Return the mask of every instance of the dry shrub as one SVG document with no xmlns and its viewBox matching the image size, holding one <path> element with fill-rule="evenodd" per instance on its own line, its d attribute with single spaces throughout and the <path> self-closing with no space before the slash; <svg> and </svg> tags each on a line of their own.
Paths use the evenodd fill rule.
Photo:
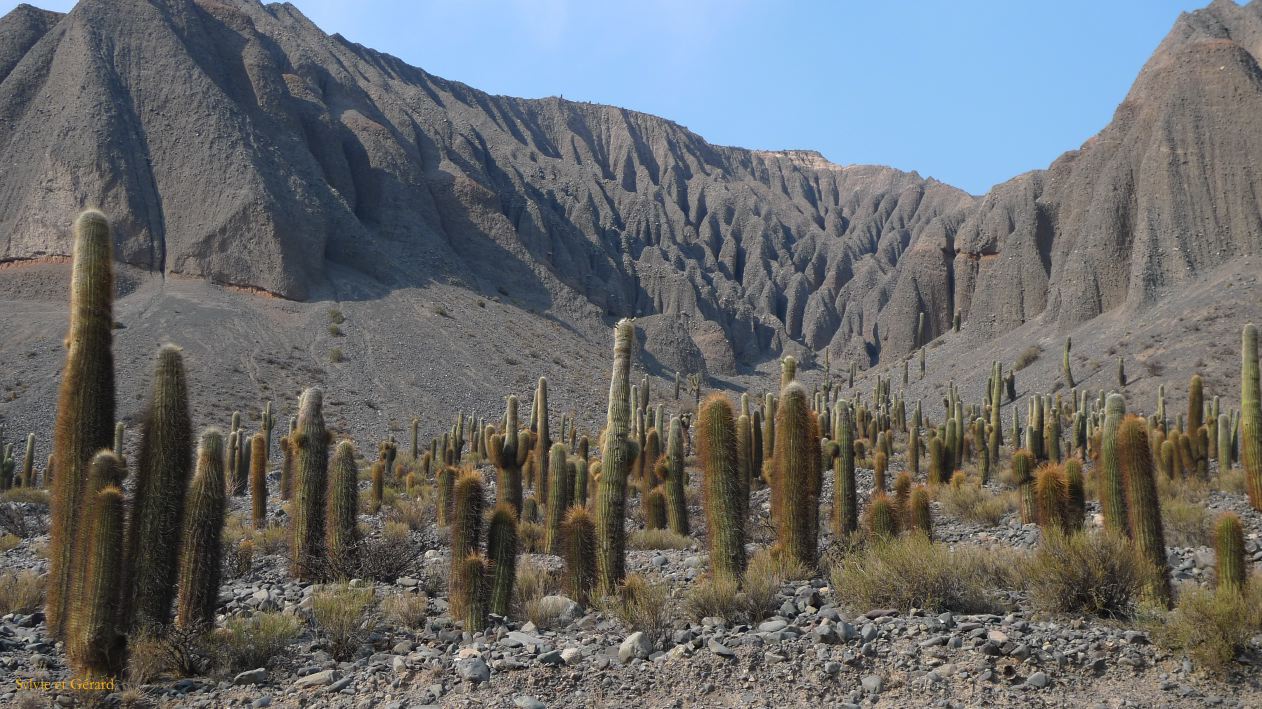
<svg viewBox="0 0 1262 709">
<path fill-rule="evenodd" d="M 196 676 L 203 673 L 210 659 L 210 652 L 207 642 L 207 628 L 201 627 L 187 628 L 173 625 L 166 628 L 162 635 L 144 634 L 132 637 L 128 643 L 128 658 L 127 675 L 130 682 L 139 685 L 150 684 L 163 678 Z"/>
<path fill-rule="evenodd" d="M 405 522 L 387 521 L 383 527 L 382 535 L 385 540 L 392 543 L 401 545 L 407 543 L 409 539 L 411 529 Z"/>
<path fill-rule="evenodd" d="M 524 521 L 519 523 L 518 528 L 519 550 L 523 553 L 541 553 L 544 534 L 544 529 L 542 525 L 537 523 Z"/>
<path fill-rule="evenodd" d="M 1220 474 L 1218 478 L 1218 488 L 1223 491 L 1239 495 L 1246 495 L 1245 477 L 1243 469 L 1237 466 L 1231 470 Z"/>
<path fill-rule="evenodd" d="M 652 530 L 637 530 L 628 537 L 626 548 L 636 550 L 646 550 L 669 549 L 680 550 L 692 548 L 693 541 L 690 537 L 678 534 L 668 529 L 654 529 Z"/>
<path fill-rule="evenodd" d="M 1031 345 L 1020 353 L 1014 363 L 1013 367 L 1013 371 L 1019 371 L 1027 367 L 1037 361 L 1042 353 L 1042 349 L 1037 345 Z"/>
<path fill-rule="evenodd" d="M 419 500 L 411 500 L 399 499 L 388 513 L 387 519 L 393 522 L 405 524 L 411 530 L 421 530 L 426 527 L 428 518 L 425 504 Z"/>
<path fill-rule="evenodd" d="M 1194 547 L 1212 545 L 1212 519 L 1210 513 L 1203 505 L 1189 501 L 1181 497 L 1165 499 L 1161 504 L 1162 521 L 1166 543 L 1171 546 Z"/>
<path fill-rule="evenodd" d="M 1148 563 L 1127 540 L 1106 532 L 1077 532 L 1070 534 L 1047 530 L 1037 551 L 1023 567 L 1024 579 L 1032 602 L 1037 609 L 1050 613 L 1084 613 L 1106 618 L 1129 618 L 1133 616 L 1138 598 L 1151 574 Z"/>
<path fill-rule="evenodd" d="M 977 484 L 966 483 L 959 486 L 949 486 L 939 489 L 939 499 L 947 512 L 961 519 L 988 526 L 998 525 L 1004 516 L 1015 509 L 1015 498 L 1007 494 L 995 494 Z"/>
<path fill-rule="evenodd" d="M 339 661 L 350 660 L 368 634 L 363 627 L 366 615 L 375 598 L 372 587 L 357 588 L 346 585 L 337 585 L 317 591 L 312 598 L 312 615 L 317 629 L 328 642 L 330 654 Z"/>
<path fill-rule="evenodd" d="M 43 489 L 27 487 L 15 487 L 0 493 L 0 502 L 9 503 L 25 503 L 44 507 L 48 507 L 50 498 L 49 492 Z"/>
<path fill-rule="evenodd" d="M 255 549 L 265 555 L 287 553 L 289 544 L 288 531 L 285 527 L 274 525 L 260 530 L 255 530 L 252 536 Z"/>
<path fill-rule="evenodd" d="M 1262 631 L 1262 577 L 1255 576 L 1243 593 L 1229 590 L 1214 590 L 1191 588 L 1181 593 L 1174 611 L 1159 616 L 1148 626 L 1154 641 L 1168 649 L 1183 652 L 1202 670 L 1214 675 L 1227 675 L 1236 657 L 1248 649 L 1252 637 Z"/>
<path fill-rule="evenodd" d="M 21 544 L 22 540 L 21 538 L 14 534 L 5 534 L 0 537 L 0 553 L 3 553 L 12 550 Z"/>
<path fill-rule="evenodd" d="M 513 615 L 524 617 L 541 629 L 549 627 L 556 621 L 556 614 L 549 608 L 540 603 L 542 598 L 555 592 L 560 588 L 560 581 L 557 575 L 537 563 L 526 561 L 519 563 L 513 589 Z"/>
<path fill-rule="evenodd" d="M 402 592 L 392 594 L 383 598 L 380 604 L 381 612 L 387 620 L 398 626 L 410 629 L 417 629 L 423 626 L 426 617 L 428 606 L 428 599 L 424 594 Z"/>
<path fill-rule="evenodd" d="M 264 612 L 245 618 L 230 618 L 223 627 L 211 634 L 209 638 L 220 665 L 230 672 L 240 672 L 267 666 L 269 660 L 281 654 L 300 632 L 300 624 L 296 618 L 279 612 Z"/>
<path fill-rule="evenodd" d="M 0 615 L 12 613 L 20 613 L 27 614 L 35 612 L 43 605 L 45 578 L 32 571 L 21 571 L 14 573 L 5 573 L 0 576 Z"/>
<path fill-rule="evenodd" d="M 685 600 L 685 610 L 689 617 L 698 622 L 707 617 L 718 617 L 732 623 L 749 610 L 746 596 L 740 592 L 739 585 L 734 581 L 726 578 L 714 577 L 695 585 L 688 593 Z"/>
<path fill-rule="evenodd" d="M 627 576 L 615 594 L 603 598 L 600 603 L 601 610 L 616 616 L 633 631 L 641 632 L 659 642 L 668 628 L 668 619 L 666 609 L 668 594 L 665 584 L 654 584 L 640 574 L 632 574 Z"/>
<path fill-rule="evenodd" d="M 881 607 L 901 609 L 919 608 L 937 612 L 950 611 L 965 613 L 1003 613 L 1006 608 L 997 592 L 1012 586 L 1011 570 L 1015 555 L 965 545 L 951 551 L 946 545 L 934 543 L 920 533 L 874 544 L 835 563 L 831 575 L 831 584 L 843 604 L 860 611 Z"/>
</svg>

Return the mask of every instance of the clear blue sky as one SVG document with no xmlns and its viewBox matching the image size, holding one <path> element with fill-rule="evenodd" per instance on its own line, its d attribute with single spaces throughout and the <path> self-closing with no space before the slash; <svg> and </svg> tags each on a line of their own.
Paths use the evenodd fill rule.
<svg viewBox="0 0 1262 709">
<path fill-rule="evenodd" d="M 324 30 L 397 56 L 428 71 L 494 93 L 528 97 L 552 96 L 614 104 L 671 118 L 717 144 L 770 149 L 813 148 L 837 163 L 878 163 L 921 172 L 977 194 L 1023 171 L 1043 167 L 1104 127 L 1139 70 L 1181 12 L 1206 5 L 1209 0 L 830 0 L 291 0 Z M 61 11 L 74 4 L 69 0 L 33 0 L 34 4 Z M 0 0 L 0 11 L 7 12 L 16 2 Z"/>
</svg>

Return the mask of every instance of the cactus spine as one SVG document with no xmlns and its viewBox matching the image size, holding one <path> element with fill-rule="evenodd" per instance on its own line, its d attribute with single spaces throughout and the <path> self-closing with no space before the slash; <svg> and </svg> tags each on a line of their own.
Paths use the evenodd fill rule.
<svg viewBox="0 0 1262 709">
<path fill-rule="evenodd" d="M 929 494 L 925 486 L 916 486 L 910 496 L 908 517 L 909 529 L 914 532 L 922 533 L 928 538 L 932 539 L 932 514 Z"/>
<path fill-rule="evenodd" d="M 634 451 L 628 443 L 630 409 L 629 398 L 629 376 L 631 352 L 634 338 L 634 326 L 631 320 L 623 319 L 615 326 L 614 353 L 601 470 L 595 509 L 597 574 L 600 591 L 604 594 L 615 593 L 625 574 L 625 501 L 627 476 Z"/>
<path fill-rule="evenodd" d="M 878 540 L 890 539 L 898 534 L 897 514 L 894 505 L 887 496 L 882 493 L 878 493 L 872 498 L 868 511 L 868 529 L 871 536 Z"/>
<path fill-rule="evenodd" d="M 1036 470 L 1034 483 L 1036 503 L 1037 521 L 1041 528 L 1069 531 L 1071 524 L 1069 485 L 1064 470 L 1060 465 L 1049 463 L 1041 466 Z"/>
<path fill-rule="evenodd" d="M 329 466 L 325 539 L 329 557 L 335 570 L 344 575 L 355 566 L 354 554 L 358 539 L 357 519 L 359 503 L 358 496 L 358 472 L 354 457 L 354 446 L 349 440 L 338 442 Z"/>
<path fill-rule="evenodd" d="M 465 561 L 478 554 L 480 547 L 483 506 L 483 484 L 477 472 L 467 471 L 460 475 L 453 488 L 453 511 L 451 529 L 451 566 L 449 584 L 452 617 L 465 617 L 467 604 L 476 603 L 481 583 L 472 574 L 472 566 Z"/>
<path fill-rule="evenodd" d="M 1063 467 L 1066 481 L 1067 509 L 1067 527 L 1071 530 L 1076 530 L 1082 528 L 1084 522 L 1086 506 L 1085 487 L 1081 460 L 1075 456 L 1066 460 Z"/>
<path fill-rule="evenodd" d="M 487 552 L 490 562 L 493 577 L 491 581 L 489 611 L 494 614 L 506 617 L 509 611 L 516 574 L 516 565 L 518 541 L 518 525 L 516 512 L 510 504 L 502 502 L 496 505 L 489 519 L 487 538 Z"/>
<path fill-rule="evenodd" d="M 1104 519 L 1104 528 L 1122 534 L 1129 534 L 1125 486 L 1117 449 L 1117 432 L 1122 422 L 1125 411 L 1125 402 L 1122 396 L 1117 394 L 1111 394 L 1106 398 L 1105 415 L 1101 443 L 1100 465 L 1101 469 L 1098 485 L 1101 512 Z"/>
<path fill-rule="evenodd" d="M 551 450 L 549 468 L 553 484 L 548 487 L 548 498 L 545 523 L 544 550 L 550 554 L 558 554 L 560 542 L 560 528 L 565 512 L 570 506 L 569 494 L 571 490 L 567 476 L 568 461 L 565 445 L 559 442 L 552 445 Z"/>
<path fill-rule="evenodd" d="M 214 622 L 221 576 L 222 554 L 222 533 L 226 503 L 223 458 L 223 435 L 217 428 L 211 428 L 202 433 L 198 447 L 196 471 L 189 491 L 180 559 L 179 590 L 176 606 L 176 625 L 185 628 L 207 627 Z"/>
<path fill-rule="evenodd" d="M 844 408 L 839 413 L 838 417 L 836 448 L 833 458 L 834 478 L 833 523 L 832 533 L 834 537 L 839 539 L 858 530 L 858 507 L 857 486 L 855 478 L 854 443 L 854 426 L 848 409 Z M 883 492 L 883 486 L 876 486 L 876 492 Z"/>
<path fill-rule="evenodd" d="M 453 564 L 459 572 L 453 572 L 453 579 L 458 575 L 462 579 L 458 590 L 453 591 L 451 607 L 452 616 L 462 618 L 464 630 L 473 633 L 486 629 L 488 606 L 488 578 L 491 572 L 487 561 L 480 553 L 472 552 Z"/>
<path fill-rule="evenodd" d="M 818 499 L 821 482 L 821 454 L 817 424 L 811 411 L 805 389 L 798 382 L 791 382 L 782 392 L 777 414 L 775 451 L 773 456 L 774 484 L 779 487 L 779 508 L 775 518 L 778 528 L 778 542 L 783 551 L 809 568 L 814 568 L 817 556 L 818 514 Z"/>
<path fill-rule="evenodd" d="M 184 503 L 192 466 L 192 428 L 182 356 L 178 347 L 166 345 L 159 351 L 149 407 L 142 425 L 137 479 L 127 534 L 126 588 L 131 595 L 130 602 L 125 604 L 133 628 L 161 628 L 169 623 L 177 576 Z"/>
<path fill-rule="evenodd" d="M 578 603 L 585 605 L 589 602 L 596 585 L 595 540 L 595 528 L 591 517 L 586 509 L 581 507 L 572 507 L 567 513 L 563 526 L 565 573 L 564 579 L 566 592 Z"/>
<path fill-rule="evenodd" d="M 79 216 L 75 224 L 69 331 L 66 340 L 67 354 L 59 390 L 52 458 L 57 474 L 52 481 L 51 526 L 49 549 L 50 568 L 46 584 L 46 622 L 50 637 L 65 638 L 65 618 L 71 598 L 76 560 L 89 551 L 75 548 L 81 512 L 86 506 L 83 492 L 91 458 L 98 450 L 110 447 L 115 419 L 115 401 L 112 344 L 113 321 L 112 310 L 113 291 L 112 240 L 109 223 L 103 214 L 89 210 Z"/>
<path fill-rule="evenodd" d="M 684 448 L 682 423 L 678 417 L 672 417 L 670 421 L 666 457 L 666 471 L 667 477 L 664 483 L 665 490 L 668 526 L 673 533 L 687 536 L 690 532 L 684 483 Z M 751 465 L 761 465 L 760 460 Z"/>
<path fill-rule="evenodd" d="M 1152 580 L 1151 590 L 1154 596 L 1168 604 L 1172 598 L 1166 570 L 1166 553 L 1158 493 L 1145 419 L 1135 416 L 1127 416 L 1118 428 L 1116 449 L 1126 488 L 1130 533 L 1137 549 L 1154 567 L 1157 576 Z"/>
<path fill-rule="evenodd" d="M 715 576 L 735 581 L 741 577 L 745 567 L 743 513 L 740 503 L 740 483 L 737 465 L 736 437 L 732 408 L 726 397 L 717 393 L 707 398 L 699 412 L 698 435 L 699 460 L 703 473 L 703 488 L 709 540 L 711 568 Z"/>
<path fill-rule="evenodd" d="M 300 398 L 297 428 L 291 436 L 294 453 L 294 499 L 291 516 L 291 572 L 298 580 L 315 580 L 323 544 L 328 472 L 328 448 L 330 436 L 325 427 L 322 411 L 322 391 L 318 388 L 308 388 Z"/>
<path fill-rule="evenodd" d="M 1246 488 L 1251 507 L 1262 512 L 1262 398 L 1259 385 L 1258 336 L 1256 327 L 1251 323 L 1245 326 L 1242 335 L 1242 385 L 1239 439 L 1239 460 L 1245 473 Z"/>
<path fill-rule="evenodd" d="M 95 494 L 88 511 L 85 538 L 88 542 L 79 595 L 70 625 L 71 637 L 67 645 L 68 654 L 72 665 L 82 674 L 92 676 L 112 676 L 120 671 L 125 659 L 125 640 L 119 592 L 122 586 L 124 529 L 123 494 L 119 487 L 110 484 Z M 114 460 L 109 464 L 122 466 L 112 451 L 103 451 L 98 457 L 109 455 Z"/>
</svg>

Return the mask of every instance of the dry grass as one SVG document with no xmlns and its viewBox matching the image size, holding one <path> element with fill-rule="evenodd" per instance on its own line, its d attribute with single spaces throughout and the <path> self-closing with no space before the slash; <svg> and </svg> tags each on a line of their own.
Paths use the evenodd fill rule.
<svg viewBox="0 0 1262 709">
<path fill-rule="evenodd" d="M 315 624 L 321 635 L 328 641 L 330 654 L 340 662 L 351 659 L 368 634 L 363 626 L 366 615 L 375 598 L 372 587 L 356 588 L 346 585 L 337 585 L 317 591 L 312 598 L 312 613 Z"/>
<path fill-rule="evenodd" d="M 540 553 L 544 536 L 544 529 L 542 525 L 537 523 L 524 521 L 519 523 L 518 529 L 519 551 L 523 553 Z"/>
<path fill-rule="evenodd" d="M 550 627 L 556 620 L 555 613 L 540 603 L 542 598 L 558 590 L 560 586 L 558 576 L 534 562 L 526 561 L 519 564 L 513 590 L 513 610 L 515 616 L 524 617 L 540 628 Z"/>
<path fill-rule="evenodd" d="M 150 684 L 163 678 L 195 676 L 204 672 L 207 658 L 207 635 L 203 628 L 184 628 L 171 626 L 161 635 L 145 635 L 133 636 L 128 643 L 128 658 L 127 675 L 130 682 L 137 685 Z"/>
<path fill-rule="evenodd" d="M 627 540 L 627 548 L 635 550 L 649 550 L 670 549 L 679 550 L 688 549 L 693 546 L 693 541 L 690 537 L 678 534 L 666 529 L 655 529 L 653 530 L 637 530 L 630 535 Z"/>
<path fill-rule="evenodd" d="M 766 547 L 756 552 L 748 561 L 743 583 L 745 596 L 745 609 L 753 622 L 760 621 L 772 613 L 776 607 L 780 588 L 787 580 L 798 580 L 809 576 L 810 572 L 795 561 Z"/>
<path fill-rule="evenodd" d="M 33 613 L 43 605 L 45 578 L 32 571 L 21 571 L 14 573 L 5 573 L 0 576 L 0 615 L 11 613 Z"/>
<path fill-rule="evenodd" d="M 1218 676 L 1229 674 L 1235 657 L 1248 648 L 1252 637 L 1262 631 L 1262 577 L 1254 576 L 1244 593 L 1193 588 L 1180 594 L 1177 605 L 1170 613 L 1157 616 L 1149 625 L 1154 641 L 1168 649 L 1185 653 L 1200 670 Z"/>
<path fill-rule="evenodd" d="M 879 607 L 902 609 L 919 608 L 934 611 L 952 611 L 964 613 L 1000 613 L 1006 610 L 996 592 L 1012 585 L 1011 570 L 1014 556 L 973 547 L 960 547 L 953 551 L 944 545 L 931 542 L 923 535 L 911 535 L 872 545 L 839 561 L 832 570 L 831 583 L 841 602 L 860 612 Z"/>
<path fill-rule="evenodd" d="M 988 526 L 998 525 L 1005 515 L 1016 509 L 1016 495 L 1008 493 L 995 494 L 977 484 L 966 483 L 958 487 L 948 486 L 940 489 L 939 498 L 945 510 L 960 519 Z"/>
<path fill-rule="evenodd" d="M 395 593 L 383 598 L 380 604 L 380 608 L 385 618 L 396 625 L 404 628 L 415 629 L 422 627 L 425 621 L 428 605 L 428 599 L 425 595 L 412 593 Z"/>
<path fill-rule="evenodd" d="M 398 499 L 388 513 L 387 520 L 404 524 L 411 530 L 418 530 L 423 529 L 427 526 L 429 517 L 426 513 L 426 506 L 421 500 L 412 500 Z"/>
<path fill-rule="evenodd" d="M 256 551 L 260 551 L 263 555 L 270 555 L 288 552 L 288 530 L 282 526 L 270 526 L 263 529 L 254 531 L 252 537 Z"/>
<path fill-rule="evenodd" d="M 1243 469 L 1239 467 L 1235 467 L 1231 470 L 1220 474 L 1218 478 L 1218 489 L 1234 494 L 1241 495 L 1246 495 L 1245 477 Z"/>
<path fill-rule="evenodd" d="M 1038 610 L 1050 613 L 1085 613 L 1106 618 L 1131 618 L 1134 614 L 1138 597 L 1151 573 L 1148 564 L 1128 541 L 1107 533 L 1081 532 L 1066 535 L 1052 531 L 1045 532 L 1039 548 L 1024 566 L 1023 573 L 1031 601 Z"/>
<path fill-rule="evenodd" d="M 1209 546 L 1213 544 L 1212 529 L 1213 520 L 1210 513 L 1203 505 L 1189 501 L 1181 497 L 1170 498 L 1161 502 L 1162 521 L 1167 545 L 1187 547 Z"/>
<path fill-rule="evenodd" d="M 1037 361 L 1042 353 L 1042 349 L 1036 345 L 1031 345 L 1020 353 L 1014 363 L 1013 367 L 1013 371 L 1019 371 L 1027 367 Z"/>
<path fill-rule="evenodd" d="M 3 553 L 12 550 L 21 544 L 22 539 L 16 535 L 10 533 L 0 536 L 0 553 Z"/>
<path fill-rule="evenodd" d="M 239 672 L 267 666 L 269 660 L 280 655 L 299 634 L 300 626 L 297 618 L 277 612 L 257 613 L 249 618 L 230 618 L 221 629 L 213 633 L 210 638 L 221 665 L 231 672 Z"/>
<path fill-rule="evenodd" d="M 383 525 L 382 536 L 389 542 L 395 544 L 406 544 L 409 540 L 411 529 L 406 523 L 397 521 L 388 521 Z"/>
<path fill-rule="evenodd" d="M 39 488 L 21 487 L 15 487 L 0 493 L 0 502 L 10 503 L 26 503 L 48 507 L 50 496 L 48 491 Z"/>
<path fill-rule="evenodd" d="M 730 623 L 739 619 L 748 612 L 747 596 L 741 594 L 739 585 L 734 581 L 722 578 L 710 578 L 693 587 L 688 593 L 685 600 L 685 611 L 690 618 L 698 622 L 707 617 L 719 617 Z"/>
<path fill-rule="evenodd" d="M 602 610 L 617 617 L 633 631 L 641 632 L 659 642 L 670 625 L 666 610 L 668 593 L 664 584 L 651 582 L 644 575 L 632 574 L 627 576 L 616 594 L 601 599 L 600 606 Z"/>
</svg>

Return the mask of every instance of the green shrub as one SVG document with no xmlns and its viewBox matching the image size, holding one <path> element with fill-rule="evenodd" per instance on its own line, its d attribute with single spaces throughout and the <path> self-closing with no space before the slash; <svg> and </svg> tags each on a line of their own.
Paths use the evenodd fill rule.
<svg viewBox="0 0 1262 709">
<path fill-rule="evenodd" d="M 346 358 L 341 348 L 339 347 L 334 347 L 329 352 L 328 358 L 331 363 L 339 363 L 344 362 Z"/>
<path fill-rule="evenodd" d="M 739 583 L 725 577 L 713 577 L 693 586 L 686 596 L 685 609 L 688 616 L 698 622 L 707 617 L 719 617 L 731 623 L 736 621 L 749 610 L 746 596 L 740 592 Z"/>
</svg>

